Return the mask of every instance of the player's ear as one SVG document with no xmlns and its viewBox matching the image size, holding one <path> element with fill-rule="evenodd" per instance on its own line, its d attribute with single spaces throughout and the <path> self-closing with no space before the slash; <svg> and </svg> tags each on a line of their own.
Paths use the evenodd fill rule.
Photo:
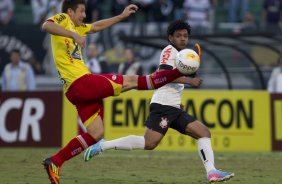
<svg viewBox="0 0 282 184">
<path fill-rule="evenodd" d="M 169 42 L 172 42 L 172 36 L 170 34 L 168 38 Z"/>
<path fill-rule="evenodd" d="M 67 14 L 71 15 L 73 12 L 74 11 L 70 8 L 67 9 Z"/>
</svg>

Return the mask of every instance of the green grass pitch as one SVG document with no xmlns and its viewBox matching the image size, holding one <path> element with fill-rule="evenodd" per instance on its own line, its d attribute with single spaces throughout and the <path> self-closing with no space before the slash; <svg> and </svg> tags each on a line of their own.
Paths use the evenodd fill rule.
<svg viewBox="0 0 282 184">
<path fill-rule="evenodd" d="M 65 163 L 61 170 L 61 184 L 144 184 L 201 184 L 207 183 L 205 172 L 197 152 L 174 152 L 152 151 L 118 151 L 112 150 L 106 152 L 87 162 L 83 162 L 83 154 Z M 235 172 L 235 177 L 226 183 L 232 184 L 278 184 L 282 183 L 282 152 L 268 153 L 240 153 L 242 152 L 226 153 L 216 152 L 215 157 L 216 167 L 223 170 Z M 41 163 L 42 159 L 56 152 L 59 149 L 22 148 L 0 148 L 0 184 L 47 184 L 49 181 Z"/>
</svg>

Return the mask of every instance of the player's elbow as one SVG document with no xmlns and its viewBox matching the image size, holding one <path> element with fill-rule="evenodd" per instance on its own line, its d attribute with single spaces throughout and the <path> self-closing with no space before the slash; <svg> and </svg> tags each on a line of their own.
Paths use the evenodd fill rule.
<svg viewBox="0 0 282 184">
<path fill-rule="evenodd" d="M 46 32 L 49 32 L 52 22 L 51 22 L 47 20 L 48 21 L 46 21 L 42 24 L 41 29 Z"/>
<path fill-rule="evenodd" d="M 47 22 L 44 22 L 41 26 L 41 30 L 46 32 L 47 30 Z"/>
</svg>

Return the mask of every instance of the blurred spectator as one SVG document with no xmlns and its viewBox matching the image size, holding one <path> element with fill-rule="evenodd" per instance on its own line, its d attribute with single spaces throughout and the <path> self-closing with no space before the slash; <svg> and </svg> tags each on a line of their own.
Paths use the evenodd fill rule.
<svg viewBox="0 0 282 184">
<path fill-rule="evenodd" d="M 185 0 L 184 3 L 184 8 L 186 15 L 187 20 L 191 26 L 193 30 L 193 32 L 200 33 L 210 33 L 211 31 L 212 23 L 211 23 L 209 18 L 210 12 L 212 9 L 213 8 L 211 3 L 210 0 Z"/>
<path fill-rule="evenodd" d="M 156 0 L 153 5 L 152 7 L 154 14 L 154 18 L 153 20 L 157 22 L 168 22 L 172 20 L 173 16 L 173 10 L 174 2 L 171 0 Z"/>
<path fill-rule="evenodd" d="M 11 23 L 12 19 L 13 19 L 14 11 L 14 1 L 12 0 L 0 0 L 0 26 L 2 25 L 6 25 L 10 23 Z"/>
<path fill-rule="evenodd" d="M 88 68 L 91 72 L 92 73 L 101 74 L 110 73 L 109 67 L 107 61 L 106 62 L 105 57 L 100 56 L 99 53 L 99 52 L 95 43 L 91 43 L 88 45 L 87 52 L 87 59 L 86 64 Z"/>
<path fill-rule="evenodd" d="M 44 20 L 45 22 L 46 16 L 47 16 L 50 3 L 50 1 L 48 0 L 32 0 L 31 3 L 32 7 L 33 19 L 33 23 L 38 25 L 42 23 Z"/>
<path fill-rule="evenodd" d="M 49 17 L 62 12 L 62 0 L 49 0 L 49 6 L 47 10 L 47 16 L 45 17 Z"/>
<path fill-rule="evenodd" d="M 282 0 L 265 0 L 263 5 L 262 20 L 262 25 L 263 29 L 268 30 L 266 31 L 271 31 L 275 33 L 281 33 L 281 29 L 278 24 L 282 22 Z"/>
<path fill-rule="evenodd" d="M 5 91 L 18 91 L 31 90 L 35 90 L 35 79 L 33 71 L 31 67 L 28 63 L 23 62 L 21 59 L 20 51 L 16 49 L 15 49 L 11 51 L 10 56 L 11 63 L 8 63 L 5 67 L 2 76 L 2 90 Z"/>
<path fill-rule="evenodd" d="M 86 17 L 85 22 L 90 23 L 94 22 L 100 19 L 101 19 L 101 1 L 97 0 L 88 0 L 86 4 Z M 123 8 L 124 10 L 124 7 Z"/>
<path fill-rule="evenodd" d="M 143 15 L 145 19 L 145 21 L 149 22 L 150 21 L 154 21 L 154 15 L 155 13 L 153 8 L 154 4 L 154 2 L 157 0 L 131 0 L 131 3 L 133 3 L 137 5 L 139 7 L 138 14 L 135 15 L 138 16 Z"/>
<path fill-rule="evenodd" d="M 143 75 L 143 67 L 142 67 L 140 62 L 137 62 L 135 56 L 134 52 L 132 48 L 127 48 L 124 50 L 124 54 L 125 62 L 124 62 L 119 65 L 118 72 L 119 74 L 128 75 Z"/>
<path fill-rule="evenodd" d="M 43 67 L 44 73 L 50 76 L 56 76 L 58 75 L 58 71 L 56 69 L 53 58 L 51 46 L 50 44 L 51 44 L 50 34 L 46 34 L 46 35 L 42 44 L 44 49 L 46 50 L 46 52 L 45 56 L 43 60 Z"/>
<path fill-rule="evenodd" d="M 254 16 L 251 12 L 247 11 L 244 16 L 242 30 L 240 31 L 245 33 L 252 32 L 256 32 L 258 29 L 258 27 L 255 20 Z"/>
<path fill-rule="evenodd" d="M 173 7 L 174 5 L 173 9 L 174 19 L 175 20 L 183 19 L 184 17 L 184 13 L 183 6 L 184 0 L 176 0 L 172 1 L 174 2 Z"/>
<path fill-rule="evenodd" d="M 268 91 L 274 93 L 282 93 L 282 54 L 281 54 L 278 60 L 278 66 L 273 69 L 269 80 L 268 83 Z"/>
<path fill-rule="evenodd" d="M 211 31 L 213 31 L 215 27 L 215 13 L 216 7 L 218 3 L 218 0 L 210 0 L 210 4 L 211 6 L 209 10 L 209 16 L 208 14 L 209 18 L 208 19 L 210 23 L 210 27 Z"/>
<path fill-rule="evenodd" d="M 32 0 L 24 0 L 24 2 L 26 5 L 30 5 L 30 1 Z"/>
<path fill-rule="evenodd" d="M 228 9 L 228 21 L 231 22 L 242 22 L 246 12 L 249 10 L 249 0 L 229 0 Z M 239 12 L 240 13 L 238 17 L 237 12 Z M 239 5 L 239 10 L 238 8 Z"/>
<path fill-rule="evenodd" d="M 43 42 L 43 47 L 46 51 L 46 54 L 43 60 L 43 66 L 39 65 L 36 61 L 35 63 L 34 60 L 30 61 L 36 74 L 44 74 L 42 73 L 52 76 L 57 76 L 57 70 L 56 70 L 54 62 L 51 48 L 50 44 L 51 44 L 50 34 L 46 34 L 46 35 Z M 46 16 L 50 17 L 53 15 L 54 15 L 61 12 L 62 4 L 62 0 L 50 0 L 49 8 L 46 10 L 48 15 Z M 45 16 L 44 20 L 46 18 Z"/>
<path fill-rule="evenodd" d="M 123 58 L 124 52 L 124 46 L 122 42 L 117 42 L 112 48 L 105 50 L 104 54 L 106 58 L 106 59 L 111 65 L 112 70 L 116 73 L 117 72 L 117 68 L 119 64 L 120 63 L 125 61 L 124 56 Z"/>
<path fill-rule="evenodd" d="M 33 0 L 31 1 L 32 5 L 33 21 L 34 24 L 41 24 L 46 18 L 61 12 L 62 2 L 62 0 Z"/>
<path fill-rule="evenodd" d="M 45 70 L 44 70 L 42 65 L 33 55 L 29 60 L 28 58 L 28 62 L 31 66 L 33 70 L 36 75 L 40 75 L 45 74 Z"/>
<path fill-rule="evenodd" d="M 117 15 L 121 13 L 124 9 L 124 7 L 125 7 L 129 4 L 129 0 L 114 0 L 114 3 L 112 5 L 112 9 L 113 15 Z"/>
</svg>

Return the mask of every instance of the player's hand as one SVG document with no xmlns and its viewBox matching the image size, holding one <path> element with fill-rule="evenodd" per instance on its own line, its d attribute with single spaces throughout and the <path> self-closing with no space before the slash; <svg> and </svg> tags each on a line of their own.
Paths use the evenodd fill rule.
<svg viewBox="0 0 282 184">
<path fill-rule="evenodd" d="M 202 79 L 195 77 L 197 78 L 191 78 L 189 82 L 189 85 L 196 88 L 200 86 L 202 83 Z"/>
<path fill-rule="evenodd" d="M 138 8 L 135 4 L 131 4 L 127 6 L 121 14 L 122 17 L 126 18 L 132 14 L 137 13 L 135 12 L 139 9 Z"/>
<path fill-rule="evenodd" d="M 85 46 L 86 38 L 79 35 L 80 34 L 74 33 L 72 37 L 73 37 L 74 41 L 81 47 L 84 48 Z"/>
</svg>

